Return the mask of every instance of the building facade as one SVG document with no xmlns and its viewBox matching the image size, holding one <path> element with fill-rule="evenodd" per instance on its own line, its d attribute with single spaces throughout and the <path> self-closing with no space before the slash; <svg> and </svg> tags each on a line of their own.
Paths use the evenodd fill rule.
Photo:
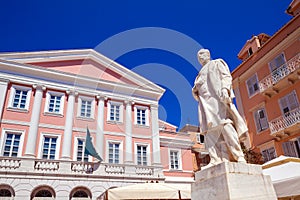
<svg viewBox="0 0 300 200">
<path fill-rule="evenodd" d="M 233 85 L 239 110 L 246 119 L 249 129 L 249 138 L 248 145 L 262 153 L 265 162 L 281 155 L 296 157 L 300 157 L 300 108 L 299 104 L 300 94 L 300 17 L 299 13 L 300 9 L 300 1 L 293 0 L 286 12 L 292 16 L 290 21 L 281 28 L 272 36 L 267 35 L 263 33 L 248 40 L 237 56 L 243 61 L 232 73 L 233 79 Z"/>
<path fill-rule="evenodd" d="M 60 51 L 29 52 L 21 53 L 0 53 L 0 198 L 8 199 L 103 199 L 108 188 L 149 181 L 168 182 L 184 184 L 193 182 L 191 150 L 192 143 L 188 140 L 189 136 L 161 132 L 158 117 L 158 102 L 164 92 L 162 88 L 93 50 L 64 50 Z M 104 161 L 100 162 L 84 153 L 87 126 L 91 134 L 92 142 Z"/>
</svg>

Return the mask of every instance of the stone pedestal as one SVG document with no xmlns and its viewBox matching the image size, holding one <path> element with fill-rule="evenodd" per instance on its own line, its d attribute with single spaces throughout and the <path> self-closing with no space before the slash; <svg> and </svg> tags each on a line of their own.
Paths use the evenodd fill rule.
<svg viewBox="0 0 300 200">
<path fill-rule="evenodd" d="M 196 172 L 195 177 L 195 183 L 192 184 L 192 200 L 199 200 L 201 199 L 208 200 L 273 200 L 277 199 L 270 177 L 263 175 L 261 166 L 259 165 L 248 164 L 229 162 L 225 162 L 215 166 Z"/>
</svg>

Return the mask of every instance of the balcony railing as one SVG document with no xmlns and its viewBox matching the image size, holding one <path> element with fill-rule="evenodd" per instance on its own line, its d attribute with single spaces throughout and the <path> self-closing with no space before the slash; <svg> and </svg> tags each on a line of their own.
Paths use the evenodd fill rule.
<svg viewBox="0 0 300 200">
<path fill-rule="evenodd" d="M 153 179 L 159 177 L 163 177 L 162 171 L 162 167 L 146 166 L 139 166 L 131 164 L 116 164 L 104 163 L 82 162 L 75 161 L 55 160 L 49 160 L 37 159 L 9 157 L 0 157 L 0 173 L 28 173 L 37 175 L 62 175 L 62 174 L 66 176 L 71 175 L 78 175 L 105 176 L 124 177 L 149 178 Z"/>
<path fill-rule="evenodd" d="M 297 108 L 287 113 L 280 117 L 275 119 L 270 122 L 269 123 L 270 128 L 271 132 L 271 134 L 273 134 L 286 130 L 286 129 L 295 125 L 298 123 L 300 123 L 300 108 Z"/>
<path fill-rule="evenodd" d="M 285 77 L 289 75 L 291 73 L 295 71 L 300 68 L 300 53 L 297 54 L 297 55 L 272 72 L 271 74 L 267 76 L 259 82 L 260 91 L 262 92 L 269 88 L 270 88 L 273 86 Z"/>
</svg>

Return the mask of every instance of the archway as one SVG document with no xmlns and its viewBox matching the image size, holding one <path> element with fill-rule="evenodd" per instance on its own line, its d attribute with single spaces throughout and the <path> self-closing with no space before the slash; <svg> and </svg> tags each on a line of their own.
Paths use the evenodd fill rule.
<svg viewBox="0 0 300 200">
<path fill-rule="evenodd" d="M 45 185 L 43 186 L 39 186 L 32 191 L 31 196 L 31 200 L 54 200 L 56 196 L 54 189 L 49 186 Z"/>
<path fill-rule="evenodd" d="M 85 187 L 81 186 L 79 187 L 77 187 L 72 190 L 70 194 L 70 198 L 68 199 L 73 200 L 90 200 L 92 199 L 92 195 L 89 189 Z"/>
</svg>

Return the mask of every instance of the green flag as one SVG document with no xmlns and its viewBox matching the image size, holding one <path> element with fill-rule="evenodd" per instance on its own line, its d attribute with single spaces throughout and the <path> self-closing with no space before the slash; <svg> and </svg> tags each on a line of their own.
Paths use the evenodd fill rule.
<svg viewBox="0 0 300 200">
<path fill-rule="evenodd" d="M 91 138 L 91 137 L 88 127 L 87 128 L 86 140 L 85 149 L 85 154 L 86 154 L 98 159 L 100 162 L 103 161 L 103 160 L 97 152 L 94 146 L 93 145 Z"/>
</svg>

